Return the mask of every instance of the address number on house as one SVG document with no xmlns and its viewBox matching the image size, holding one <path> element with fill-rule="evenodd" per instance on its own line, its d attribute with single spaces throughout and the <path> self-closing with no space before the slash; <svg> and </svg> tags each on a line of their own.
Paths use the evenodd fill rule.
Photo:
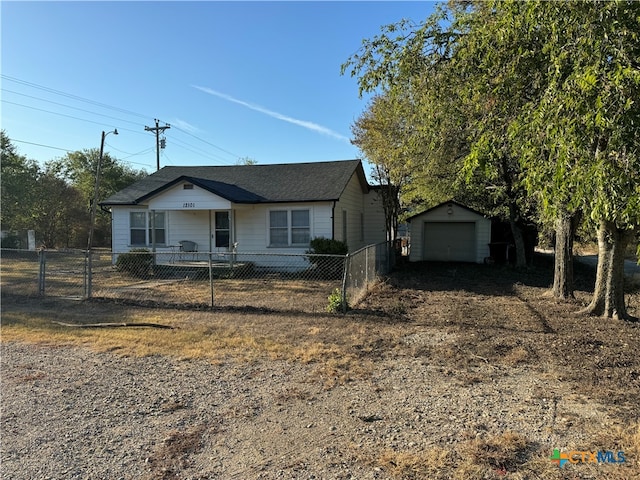
<svg viewBox="0 0 640 480">
<path fill-rule="evenodd" d="M 184 202 L 182 206 L 184 208 L 195 208 L 196 206 L 195 202 Z"/>
</svg>

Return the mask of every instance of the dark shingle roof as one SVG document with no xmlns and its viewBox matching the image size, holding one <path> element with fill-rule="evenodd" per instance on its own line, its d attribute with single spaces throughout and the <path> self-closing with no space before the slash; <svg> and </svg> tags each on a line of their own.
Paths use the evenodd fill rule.
<svg viewBox="0 0 640 480">
<path fill-rule="evenodd" d="M 326 162 L 264 165 L 165 167 L 104 200 L 100 205 L 135 205 L 182 181 L 186 181 L 194 184 L 234 203 L 268 203 L 291 202 L 328 201 L 338 200 L 353 174 L 356 173 L 364 190 L 369 189 L 360 160 Z"/>
</svg>

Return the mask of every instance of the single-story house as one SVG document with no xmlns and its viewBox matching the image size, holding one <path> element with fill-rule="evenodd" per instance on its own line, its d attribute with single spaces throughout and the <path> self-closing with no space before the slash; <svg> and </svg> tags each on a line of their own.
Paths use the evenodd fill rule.
<svg viewBox="0 0 640 480">
<path fill-rule="evenodd" d="M 491 219 L 481 213 L 452 200 L 443 203 L 409 218 L 411 234 L 411 246 L 409 258 L 410 262 L 425 261 L 466 262 L 482 263 L 490 254 L 489 245 L 491 241 Z"/>
<path fill-rule="evenodd" d="M 366 245 L 385 241 L 387 237 L 382 204 L 378 190 L 368 184 L 360 159 L 311 163 L 221 166 L 167 166 L 109 197 L 99 204 L 112 212 L 112 251 L 119 254 L 135 248 L 146 248 L 159 252 L 168 252 L 184 241 L 192 242 L 199 253 L 193 256 L 205 259 L 203 252 L 306 253 L 312 238 L 321 237 L 345 241 L 352 252 Z"/>
</svg>

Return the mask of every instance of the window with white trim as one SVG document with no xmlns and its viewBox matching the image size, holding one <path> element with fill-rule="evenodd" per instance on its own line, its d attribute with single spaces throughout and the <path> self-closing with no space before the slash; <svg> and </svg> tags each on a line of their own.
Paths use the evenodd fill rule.
<svg viewBox="0 0 640 480">
<path fill-rule="evenodd" d="M 130 214 L 130 245 L 135 246 L 151 246 L 153 242 L 153 233 L 155 229 L 155 245 L 166 245 L 166 212 L 162 211 L 156 211 L 153 217 L 152 212 L 146 211 L 132 211 Z"/>
<path fill-rule="evenodd" d="M 273 210 L 269 211 L 269 246 L 308 246 L 311 234 L 310 223 L 310 209 L 294 209 L 292 210 Z"/>
</svg>

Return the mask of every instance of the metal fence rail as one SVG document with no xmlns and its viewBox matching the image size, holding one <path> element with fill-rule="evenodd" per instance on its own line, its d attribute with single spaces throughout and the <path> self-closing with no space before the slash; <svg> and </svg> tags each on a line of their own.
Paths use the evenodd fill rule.
<svg viewBox="0 0 640 480">
<path fill-rule="evenodd" d="M 391 269 L 388 243 L 367 247 L 348 255 L 285 254 L 213 252 L 114 252 L 93 250 L 90 257 L 87 251 L 52 251 L 2 250 L 2 291 L 9 294 L 102 299 L 156 306 L 180 306 L 203 308 L 214 306 L 262 309 L 281 311 L 293 310 L 309 312 L 326 311 L 329 296 L 337 289 L 350 304 L 357 302 L 372 284 Z"/>
</svg>

